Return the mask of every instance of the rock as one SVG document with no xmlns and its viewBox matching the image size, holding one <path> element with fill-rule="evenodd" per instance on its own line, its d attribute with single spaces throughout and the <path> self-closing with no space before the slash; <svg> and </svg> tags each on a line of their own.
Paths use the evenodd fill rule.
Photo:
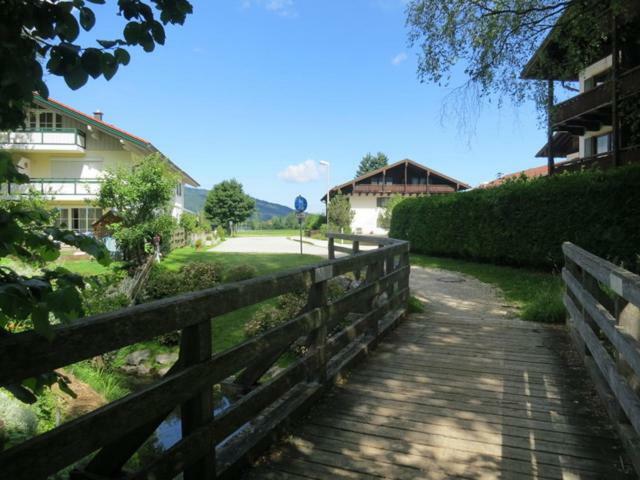
<svg viewBox="0 0 640 480">
<path fill-rule="evenodd" d="M 374 307 L 378 308 L 388 303 L 388 296 L 386 292 L 385 292 L 376 297 L 373 303 Z"/>
<path fill-rule="evenodd" d="M 346 290 L 344 291 L 349 290 L 351 282 L 351 280 L 347 277 L 343 275 L 337 277 L 332 280 L 343 289 Z"/>
<path fill-rule="evenodd" d="M 356 289 L 362 285 L 362 281 L 358 280 L 354 280 L 350 282 L 349 287 L 348 289 L 351 290 Z"/>
<path fill-rule="evenodd" d="M 170 369 L 170 367 L 166 366 L 168 367 L 163 367 L 157 370 L 157 372 L 158 376 L 163 377 L 167 374 Z"/>
<path fill-rule="evenodd" d="M 136 374 L 140 376 L 145 376 L 150 374 L 153 368 L 145 364 L 142 364 L 137 366 L 136 371 L 137 369 Z"/>
<path fill-rule="evenodd" d="M 126 356 L 125 361 L 127 365 L 137 366 L 150 358 L 150 354 L 149 350 L 137 350 Z"/>
<path fill-rule="evenodd" d="M 176 353 L 162 353 L 164 354 L 159 354 L 155 356 L 155 361 L 160 364 L 163 365 L 170 365 L 176 362 L 178 358 L 178 354 Z"/>
</svg>

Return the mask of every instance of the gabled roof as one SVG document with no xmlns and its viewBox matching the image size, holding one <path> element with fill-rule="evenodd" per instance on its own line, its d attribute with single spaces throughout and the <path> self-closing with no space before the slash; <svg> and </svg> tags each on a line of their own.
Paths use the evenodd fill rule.
<svg viewBox="0 0 640 480">
<path fill-rule="evenodd" d="M 471 186 L 465 183 L 429 168 L 410 159 L 404 159 L 389 165 L 385 166 L 372 171 L 341 184 L 330 189 L 331 194 L 342 189 L 369 178 L 377 175 L 386 170 L 389 170 L 404 164 L 410 165 L 429 174 L 441 177 L 441 178 L 459 186 L 459 190 L 465 190 L 471 188 Z M 320 199 L 324 201 L 326 194 Z"/>
<path fill-rule="evenodd" d="M 152 143 L 145 139 L 128 132 L 112 124 L 107 123 L 101 120 L 51 98 L 45 98 L 36 94 L 34 96 L 34 103 L 44 107 L 59 111 L 61 113 L 70 117 L 79 122 L 92 126 L 105 133 L 121 140 L 126 141 L 141 149 L 149 151 L 151 153 L 158 153 L 168 162 L 170 166 L 181 174 L 188 184 L 195 187 L 201 186 L 200 184 L 155 147 Z"/>
<path fill-rule="evenodd" d="M 504 183 L 509 180 L 515 180 L 522 176 L 529 178 L 534 178 L 548 175 L 548 164 L 530 168 L 516 172 L 504 175 L 494 180 L 480 184 L 478 187 L 482 189 L 496 187 Z M 567 161 L 555 162 L 555 166 L 560 166 Z"/>
</svg>

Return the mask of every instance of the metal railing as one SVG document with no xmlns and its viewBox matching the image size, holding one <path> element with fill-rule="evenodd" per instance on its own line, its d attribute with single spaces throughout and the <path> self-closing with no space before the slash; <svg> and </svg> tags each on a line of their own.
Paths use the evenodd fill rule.
<svg viewBox="0 0 640 480">
<path fill-rule="evenodd" d="M 30 178 L 29 183 L 17 184 L 12 183 L 0 185 L 0 194 L 7 195 L 22 195 L 34 192 L 46 195 L 98 195 L 102 181 L 99 179 L 82 179 L 60 178 Z"/>
<path fill-rule="evenodd" d="M 19 145 L 60 145 L 58 146 L 71 145 L 86 148 L 86 136 L 84 132 L 78 129 L 72 128 L 62 128 L 58 129 L 50 128 L 42 128 L 40 129 L 28 129 L 6 132 L 0 132 L 0 144 Z"/>
</svg>

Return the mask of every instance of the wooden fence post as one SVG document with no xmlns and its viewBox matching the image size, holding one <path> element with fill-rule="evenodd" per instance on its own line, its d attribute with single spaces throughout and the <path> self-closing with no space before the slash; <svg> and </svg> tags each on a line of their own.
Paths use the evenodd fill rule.
<svg viewBox="0 0 640 480">
<path fill-rule="evenodd" d="M 355 239 L 352 243 L 352 255 L 356 255 L 360 250 L 360 242 L 356 240 Z M 361 277 L 361 269 L 360 271 L 359 269 L 354 271 L 354 273 L 355 279 L 359 281 Z"/>
<path fill-rule="evenodd" d="M 335 259 L 335 241 L 334 237 L 329 237 L 328 240 L 328 258 L 331 260 Z"/>
<path fill-rule="evenodd" d="M 211 319 L 184 329 L 181 336 L 180 361 L 185 368 L 210 359 L 212 355 L 212 334 Z M 214 410 L 213 385 L 208 385 L 207 387 L 181 406 L 182 434 L 183 439 L 199 428 L 214 421 Z M 216 478 L 216 463 L 214 437 L 211 432 L 209 442 L 211 448 L 208 454 L 184 470 L 184 480 L 208 480 Z"/>
<path fill-rule="evenodd" d="M 322 267 L 315 270 L 314 279 L 314 283 L 310 289 L 309 294 L 308 309 L 321 308 L 321 324 L 312 335 L 310 345 L 317 357 L 309 376 L 308 381 L 314 380 L 320 383 L 325 383 L 327 379 L 327 364 L 326 345 L 328 333 L 327 329 L 328 317 L 328 280 L 331 276 L 325 277 Z"/>
</svg>

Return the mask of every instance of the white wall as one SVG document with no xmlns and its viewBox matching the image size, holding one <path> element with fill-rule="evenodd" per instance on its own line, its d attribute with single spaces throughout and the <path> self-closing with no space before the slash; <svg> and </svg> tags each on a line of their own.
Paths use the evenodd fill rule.
<svg viewBox="0 0 640 480">
<path fill-rule="evenodd" d="M 372 234 L 387 234 L 386 230 L 377 227 L 377 223 L 378 215 L 384 210 L 377 207 L 377 197 L 372 195 L 365 195 L 361 196 L 355 195 L 349 196 L 351 207 L 355 214 L 351 226 L 353 233 Z"/>
</svg>

